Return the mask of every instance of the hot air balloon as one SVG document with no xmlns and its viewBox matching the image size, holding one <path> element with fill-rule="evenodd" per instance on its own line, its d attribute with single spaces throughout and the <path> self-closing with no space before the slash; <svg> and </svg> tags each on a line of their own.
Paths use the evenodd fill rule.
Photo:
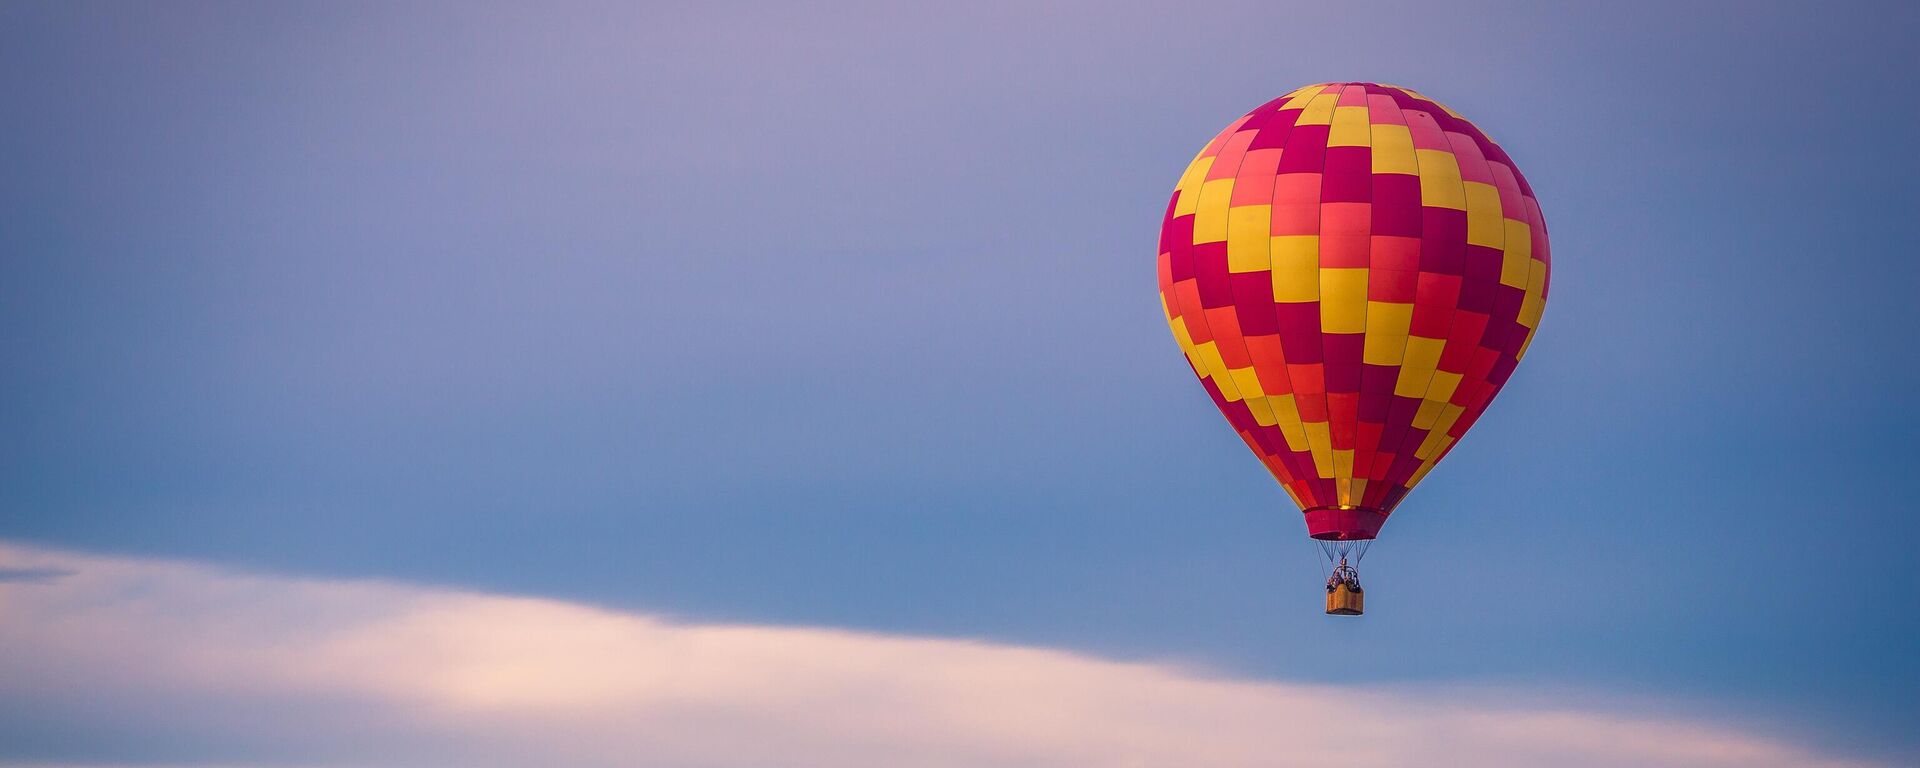
<svg viewBox="0 0 1920 768">
<path fill-rule="evenodd" d="M 1531 342 L 1546 300 L 1551 265 L 1545 223 L 1532 190 L 1507 153 L 1461 115 L 1410 88 L 1358 82 L 1308 85 L 1254 109 L 1227 126 L 1204 147 L 1182 175 L 1165 214 L 1158 257 L 1159 294 L 1174 337 L 1213 403 L 1302 511 L 1309 537 L 1320 542 L 1329 564 L 1327 613 L 1358 614 L 1365 607 L 1354 565 L 1401 502 L 1472 426 L 1510 376 Z"/>
</svg>

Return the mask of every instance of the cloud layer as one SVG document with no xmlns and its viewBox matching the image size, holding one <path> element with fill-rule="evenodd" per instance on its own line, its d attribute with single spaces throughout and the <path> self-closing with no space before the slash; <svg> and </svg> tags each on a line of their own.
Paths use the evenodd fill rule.
<svg viewBox="0 0 1920 768">
<path fill-rule="evenodd" d="M 0 764 L 626 766 L 734 767 L 1239 766 L 1555 765 L 1560 766 L 1854 766 L 1739 728 L 1550 705 L 1493 705 L 1486 696 L 1235 680 L 1168 665 L 1117 662 L 1059 650 L 797 627 L 693 624 L 569 603 L 374 582 L 315 581 L 235 573 L 198 565 L 77 555 L 0 543 L 0 571 L 38 575 L 0 583 Z"/>
</svg>

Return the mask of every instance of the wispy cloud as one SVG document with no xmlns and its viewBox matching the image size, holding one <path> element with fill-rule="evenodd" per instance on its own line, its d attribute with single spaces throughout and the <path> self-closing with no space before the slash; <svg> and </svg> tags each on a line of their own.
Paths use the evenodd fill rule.
<svg viewBox="0 0 1920 768">
<path fill-rule="evenodd" d="M 1724 725 L 1654 718 L 1571 706 L 1497 705 L 1441 692 L 1294 684 L 1231 679 L 1168 665 L 1117 662 L 1060 650 L 810 628 L 686 623 L 562 602 L 372 582 L 318 581 L 240 574 L 200 565 L 75 555 L 0 543 L 0 573 L 64 573 L 62 579 L 0 584 L 0 762 L 33 764 L 620 766 L 1078 766 L 1265 766 L 1282 765 L 1853 766 L 1783 741 Z"/>
<path fill-rule="evenodd" d="M 31 583 L 46 583 L 75 574 L 70 570 L 59 568 L 40 567 L 34 568 L 18 568 L 0 567 L 0 583 L 10 582 Z"/>
</svg>

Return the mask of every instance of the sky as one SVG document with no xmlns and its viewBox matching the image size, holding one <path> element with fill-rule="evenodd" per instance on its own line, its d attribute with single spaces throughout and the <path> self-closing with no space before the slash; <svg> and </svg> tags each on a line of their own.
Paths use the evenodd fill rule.
<svg viewBox="0 0 1920 768">
<path fill-rule="evenodd" d="M 1920 574 L 1912 555 L 1918 329 L 1920 150 L 1902 137 L 1920 116 L 1919 12 L 1892 4 L 1591 5 L 1387 3 L 981 4 L 34 4 L 0 3 L 0 765 L 425 765 L 474 758 L 474 729 L 497 734 L 497 765 L 591 764 L 641 756 L 670 765 L 882 765 L 904 753 L 928 765 L 1395 764 L 1437 753 L 1475 764 L 1894 765 L 1920 762 Z M 1222 125 L 1275 95 L 1326 80 L 1413 86 L 1476 121 L 1526 171 L 1551 227 L 1556 273 L 1541 329 L 1514 378 L 1472 432 L 1399 508 L 1364 564 L 1369 614 L 1352 621 L 1321 616 L 1320 561 L 1289 501 L 1214 410 L 1168 334 L 1154 291 L 1156 229 L 1181 168 Z M 1365 711 L 1358 725 L 1310 713 Z"/>
</svg>

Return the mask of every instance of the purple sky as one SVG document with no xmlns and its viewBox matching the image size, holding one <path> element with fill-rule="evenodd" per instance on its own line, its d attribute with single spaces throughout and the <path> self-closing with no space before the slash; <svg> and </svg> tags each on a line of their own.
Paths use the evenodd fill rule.
<svg viewBox="0 0 1920 768">
<path fill-rule="evenodd" d="M 1045 648 L 1089 664 L 1152 662 L 1258 686 L 1391 695 L 1418 714 L 1434 700 L 1406 691 L 1480 689 L 1612 717 L 1658 714 L 1777 740 L 1788 753 L 1904 763 L 1920 759 L 1919 581 L 1909 543 L 1920 530 L 1906 487 L 1916 456 L 1917 198 L 1915 11 L 1865 4 L 1565 8 L 1530 4 L 805 5 L 27 4 L 0 3 L 0 438 L 0 541 L 89 568 L 237 569 L 261 579 L 378 580 L 600 607 L 631 619 L 980 641 L 1013 653 Z M 1333 80 L 1401 82 L 1449 104 L 1499 139 L 1536 187 L 1554 237 L 1554 293 L 1526 362 L 1473 432 L 1402 506 L 1367 562 L 1370 615 L 1354 622 L 1319 616 L 1317 558 L 1287 500 L 1219 418 L 1181 361 L 1153 296 L 1155 228 L 1179 171 L 1207 137 L 1248 108 L 1305 83 Z M 232 731 L 86 714 L 99 696 L 152 712 L 202 689 L 12 687 L 0 676 L 0 762 L 213 764 L 236 759 Z M 293 722 L 326 692 L 291 685 L 219 705 Z M 66 646 L 65 629 L 0 612 L 0 650 Z M 0 578 L 0 611 L 17 604 L 70 606 L 64 580 Z M 243 751 L 261 765 L 318 759 L 313 742 L 292 736 Z M 1417 743 L 1421 719 L 1390 726 Z"/>
</svg>

